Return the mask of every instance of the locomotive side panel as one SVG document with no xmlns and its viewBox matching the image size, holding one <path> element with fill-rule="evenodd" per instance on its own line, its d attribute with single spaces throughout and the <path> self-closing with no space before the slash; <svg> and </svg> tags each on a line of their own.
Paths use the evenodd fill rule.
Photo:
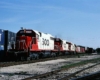
<svg viewBox="0 0 100 80">
<path fill-rule="evenodd" d="M 50 34 L 39 32 L 35 30 L 33 30 L 36 34 L 36 38 L 37 44 L 36 45 L 38 46 L 38 50 L 54 50 L 54 38 L 53 40 L 54 37 Z"/>
<path fill-rule="evenodd" d="M 76 46 L 75 48 L 75 44 L 72 44 L 71 47 L 71 51 L 74 52 L 75 52 Z"/>
<path fill-rule="evenodd" d="M 68 44 L 66 42 L 68 41 L 65 40 L 61 40 L 64 42 L 62 44 L 63 50 L 68 51 L 69 49 L 68 48 Z"/>
<path fill-rule="evenodd" d="M 83 45 L 82 49 L 82 53 L 85 53 L 85 47 Z"/>
<path fill-rule="evenodd" d="M 48 34 L 42 33 L 41 32 L 41 36 L 39 36 L 38 46 L 40 50 L 54 50 L 54 40 L 51 39 L 52 36 Z"/>
<path fill-rule="evenodd" d="M 76 52 L 79 53 L 80 53 L 80 46 L 76 46 Z"/>
<path fill-rule="evenodd" d="M 77 45 L 77 52 L 80 53 L 85 53 L 85 47 L 83 46 Z"/>
<path fill-rule="evenodd" d="M 71 47 L 72 43 L 70 42 L 66 42 L 66 43 L 68 46 L 68 51 L 70 52 L 71 51 Z"/>
</svg>

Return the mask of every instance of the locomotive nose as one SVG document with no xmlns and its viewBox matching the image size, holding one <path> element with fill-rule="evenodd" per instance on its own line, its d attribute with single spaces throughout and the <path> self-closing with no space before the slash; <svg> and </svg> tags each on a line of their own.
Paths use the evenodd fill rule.
<svg viewBox="0 0 100 80">
<path fill-rule="evenodd" d="M 16 48 L 19 50 L 23 50 L 27 48 L 26 43 L 26 37 L 20 36 L 22 37 L 17 37 Z"/>
</svg>

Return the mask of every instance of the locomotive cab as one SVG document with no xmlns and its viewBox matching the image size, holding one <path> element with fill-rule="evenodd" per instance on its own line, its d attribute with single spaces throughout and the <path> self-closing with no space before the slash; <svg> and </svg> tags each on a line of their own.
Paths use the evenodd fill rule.
<svg viewBox="0 0 100 80">
<path fill-rule="evenodd" d="M 16 59 L 22 60 L 26 60 L 29 59 L 30 55 L 31 56 L 33 57 L 31 51 L 32 49 L 33 51 L 37 50 L 38 44 L 37 46 L 38 40 L 38 36 L 36 35 L 38 35 L 35 31 L 28 29 L 21 29 L 23 30 L 19 30 L 16 35 L 15 48 L 12 53 L 11 51 L 9 54 L 9 56 L 13 56 L 13 54 L 15 58 L 16 56 Z"/>
<path fill-rule="evenodd" d="M 16 40 L 16 45 L 15 49 L 21 51 L 27 51 L 27 50 L 32 48 L 33 45 L 37 44 L 37 42 L 36 33 L 31 30 L 21 30 L 17 33 L 16 37 L 17 35 Z"/>
<path fill-rule="evenodd" d="M 62 50 L 62 40 L 59 38 L 55 38 L 54 41 L 54 46 L 55 44 L 54 49 L 56 50 L 60 50 L 58 51 Z"/>
</svg>

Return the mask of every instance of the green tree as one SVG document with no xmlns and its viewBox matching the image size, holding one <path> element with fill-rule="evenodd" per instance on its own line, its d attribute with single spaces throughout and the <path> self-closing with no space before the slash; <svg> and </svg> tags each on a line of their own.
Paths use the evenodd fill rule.
<svg viewBox="0 0 100 80">
<path fill-rule="evenodd" d="M 96 51 L 98 53 L 100 53 L 100 48 L 97 48 Z"/>
</svg>

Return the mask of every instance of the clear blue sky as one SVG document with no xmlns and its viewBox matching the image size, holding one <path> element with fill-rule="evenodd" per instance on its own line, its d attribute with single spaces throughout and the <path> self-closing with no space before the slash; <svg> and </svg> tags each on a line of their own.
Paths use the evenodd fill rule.
<svg viewBox="0 0 100 80">
<path fill-rule="evenodd" d="M 49 33 L 55 36 L 56 35 L 61 38 L 65 39 L 74 43 L 79 44 L 85 46 L 94 47 L 92 48 L 100 47 L 100 39 L 99 35 L 100 31 L 100 1 L 98 0 L 0 0 L 0 29 L 7 29 L 11 31 L 16 32 L 23 26 L 24 28 L 28 28 L 37 30 L 42 32 Z"/>
</svg>

